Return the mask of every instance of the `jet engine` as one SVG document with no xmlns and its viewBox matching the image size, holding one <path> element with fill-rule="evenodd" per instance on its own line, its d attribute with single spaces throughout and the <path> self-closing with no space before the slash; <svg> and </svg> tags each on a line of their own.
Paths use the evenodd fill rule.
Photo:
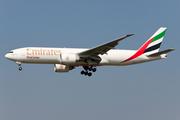
<svg viewBox="0 0 180 120">
<path fill-rule="evenodd" d="M 63 64 L 71 64 L 76 63 L 77 60 L 78 62 L 79 58 L 76 54 L 68 54 L 64 53 L 66 54 L 61 54 L 60 57 L 60 63 Z"/>
<path fill-rule="evenodd" d="M 57 72 L 69 72 L 70 69 L 71 71 L 74 67 L 73 66 L 69 66 L 60 64 L 54 64 L 54 71 Z"/>
</svg>

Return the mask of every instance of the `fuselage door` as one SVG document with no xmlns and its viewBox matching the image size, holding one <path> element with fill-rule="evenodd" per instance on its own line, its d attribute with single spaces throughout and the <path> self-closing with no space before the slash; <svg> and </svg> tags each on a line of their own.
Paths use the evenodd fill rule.
<svg viewBox="0 0 180 120">
<path fill-rule="evenodd" d="M 24 56 L 25 56 L 25 50 L 24 49 L 21 51 L 21 55 Z"/>
</svg>

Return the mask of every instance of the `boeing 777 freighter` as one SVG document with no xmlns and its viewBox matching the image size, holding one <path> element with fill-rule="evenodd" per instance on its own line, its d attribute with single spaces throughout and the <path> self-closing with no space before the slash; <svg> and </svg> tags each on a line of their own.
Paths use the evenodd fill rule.
<svg viewBox="0 0 180 120">
<path fill-rule="evenodd" d="M 133 35 L 135 34 L 129 34 L 123 37 L 113 41 L 94 47 L 90 49 L 70 48 L 57 48 L 35 47 L 27 47 L 16 49 L 15 49 L 11 51 L 5 55 L 6 58 L 15 62 L 20 66 L 19 68 L 20 72 L 22 70 L 21 63 L 26 63 L 47 64 L 54 64 L 54 71 L 57 72 L 68 72 L 78 66 L 83 66 L 84 70 L 81 71 L 81 74 L 91 76 L 93 71 L 95 73 L 97 65 L 98 66 L 103 66 L 107 65 L 116 66 L 121 66 L 130 65 L 147 62 L 162 59 L 167 58 L 167 53 L 174 50 L 175 49 L 169 49 L 159 52 L 159 49 L 167 29 L 168 28 L 162 27 L 151 37 L 137 50 L 119 50 L 115 49 L 115 45 L 116 47 L 120 41 L 124 39 Z"/>
</svg>

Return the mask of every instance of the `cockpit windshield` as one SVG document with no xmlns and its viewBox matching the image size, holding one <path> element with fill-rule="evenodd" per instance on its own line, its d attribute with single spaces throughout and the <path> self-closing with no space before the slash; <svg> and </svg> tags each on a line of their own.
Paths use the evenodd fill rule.
<svg viewBox="0 0 180 120">
<path fill-rule="evenodd" d="M 13 53 L 13 51 L 8 52 L 11 53 Z"/>
</svg>

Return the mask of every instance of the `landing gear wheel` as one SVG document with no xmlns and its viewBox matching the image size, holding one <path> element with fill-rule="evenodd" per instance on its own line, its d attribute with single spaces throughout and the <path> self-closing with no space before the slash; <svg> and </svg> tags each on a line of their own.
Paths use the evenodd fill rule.
<svg viewBox="0 0 180 120">
<path fill-rule="evenodd" d="M 92 73 L 93 72 L 96 72 L 97 69 L 91 65 L 92 66 L 83 66 L 84 70 L 81 71 L 81 74 L 86 76 L 90 76 L 88 77 L 92 76 Z M 89 71 L 93 71 L 91 72 Z"/>
<path fill-rule="evenodd" d="M 82 76 L 85 72 L 83 71 L 81 71 Z"/>
<path fill-rule="evenodd" d="M 88 74 L 89 77 L 93 75 L 92 74 L 90 71 Z"/>
<path fill-rule="evenodd" d="M 88 75 L 88 72 L 83 73 L 86 75 Z"/>
<path fill-rule="evenodd" d="M 97 72 L 95 71 L 98 69 L 94 68 L 92 70 L 93 72 Z"/>
<path fill-rule="evenodd" d="M 22 69 L 22 67 L 19 67 L 19 71 L 23 70 Z"/>
</svg>

